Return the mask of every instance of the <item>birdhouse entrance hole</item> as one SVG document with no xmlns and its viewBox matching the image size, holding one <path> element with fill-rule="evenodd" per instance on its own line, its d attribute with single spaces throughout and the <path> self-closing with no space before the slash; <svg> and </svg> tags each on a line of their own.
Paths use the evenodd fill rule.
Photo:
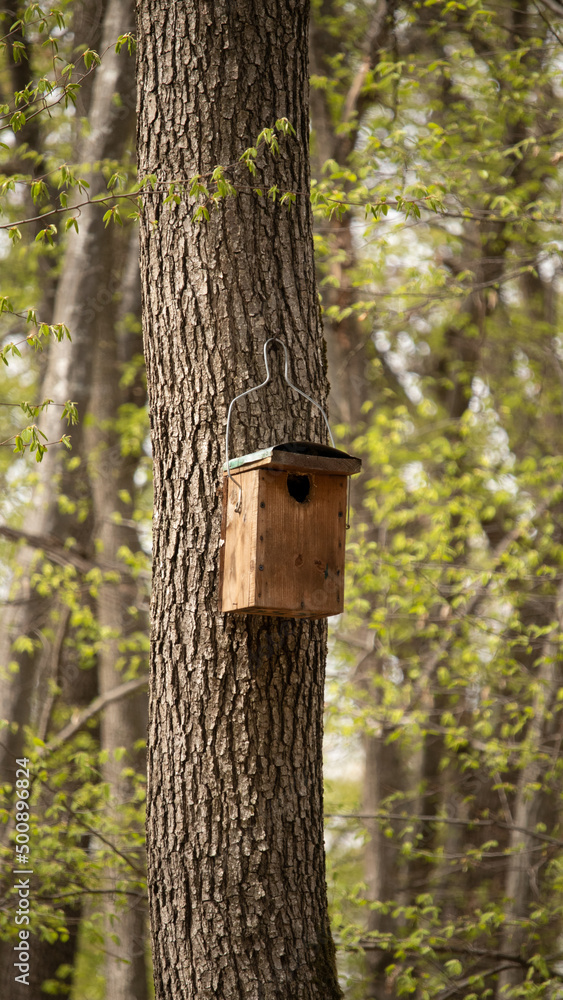
<svg viewBox="0 0 563 1000">
<path fill-rule="evenodd" d="M 292 498 L 299 503 L 305 503 L 309 498 L 310 490 L 311 486 L 309 477 L 306 475 L 302 475 L 290 473 L 287 477 L 287 490 Z"/>
</svg>

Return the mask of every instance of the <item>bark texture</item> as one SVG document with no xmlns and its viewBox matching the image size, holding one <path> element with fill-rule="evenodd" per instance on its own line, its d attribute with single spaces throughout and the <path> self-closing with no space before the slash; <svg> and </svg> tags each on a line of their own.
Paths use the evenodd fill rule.
<svg viewBox="0 0 563 1000">
<path fill-rule="evenodd" d="M 308 3 L 289 0 L 206 0 L 179 5 L 169 0 L 140 0 L 138 11 L 139 63 L 139 166 L 141 174 L 155 173 L 162 186 L 149 196 L 141 233 L 144 327 L 155 468 L 154 576 L 149 738 L 148 869 L 157 1000 L 220 998 L 224 1000 L 328 1000 L 340 996 L 327 914 L 322 819 L 322 719 L 326 624 L 218 614 L 217 595 L 220 501 L 218 485 L 223 456 L 226 407 L 233 395 L 264 379 L 260 348 L 269 336 L 282 335 L 291 351 L 291 380 L 324 402 L 327 387 L 313 263 L 312 224 L 309 204 L 307 46 Z M 259 161 L 259 186 L 265 191 L 273 184 L 298 195 L 293 211 L 248 192 L 221 203 L 202 227 L 191 222 L 192 204 L 163 206 L 165 183 L 234 163 L 233 180 L 248 189 L 249 178 L 237 161 L 261 130 L 286 115 L 298 136 L 281 142 L 280 156 Z M 233 427 L 233 449 L 237 454 L 290 438 L 320 438 L 320 423 L 278 378 L 267 391 L 242 400 Z"/>
</svg>

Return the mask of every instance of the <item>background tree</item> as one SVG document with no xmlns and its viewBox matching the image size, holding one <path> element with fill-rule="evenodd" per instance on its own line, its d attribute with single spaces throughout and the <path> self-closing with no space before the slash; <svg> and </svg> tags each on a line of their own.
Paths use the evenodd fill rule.
<svg viewBox="0 0 563 1000">
<path fill-rule="evenodd" d="M 147 995 L 143 894 L 126 885 L 137 864 L 136 886 L 144 881 L 142 843 L 135 847 L 135 777 L 133 748 L 145 739 L 144 699 L 110 701 L 99 733 L 67 725 L 73 712 L 88 705 L 99 691 L 102 700 L 142 666 L 144 639 L 136 621 L 139 588 L 119 553 L 120 546 L 135 554 L 139 546 L 136 526 L 130 521 L 135 507 L 133 475 L 139 471 L 139 431 L 142 437 L 144 392 L 137 377 L 122 388 L 123 363 L 133 367 L 141 346 L 132 334 L 131 320 L 140 313 L 136 238 L 132 238 L 133 270 L 128 262 L 127 239 L 104 223 L 104 206 L 92 202 L 108 191 L 108 180 L 130 152 L 135 98 L 134 77 L 126 48 L 116 53 L 116 43 L 131 26 L 131 4 L 110 1 L 100 18 L 99 5 L 76 4 L 69 24 L 55 11 L 43 25 L 40 5 L 21 6 L 19 21 L 7 10 L 5 55 L 15 93 L 4 111 L 4 133 L 13 137 L 10 165 L 29 200 L 53 228 L 42 229 L 39 217 L 30 233 L 55 244 L 59 229 L 51 222 L 69 202 L 87 201 L 74 209 L 73 238 L 46 253 L 29 242 L 28 230 L 21 236 L 28 256 L 39 265 L 42 324 L 64 316 L 72 332 L 39 369 L 35 392 L 58 403 L 71 398 L 81 418 L 72 434 L 73 457 L 57 446 L 48 447 L 39 470 L 30 511 L 16 529 L 2 525 L 3 536 L 28 545 L 18 549 L 19 570 L 2 621 L 2 713 L 11 726 L 3 731 L 1 779 L 13 781 L 16 759 L 30 752 L 30 734 L 49 764 L 33 790 L 42 829 L 32 839 L 34 918 L 33 962 L 29 985 L 14 983 L 12 861 L 4 874 L 7 939 L 0 958 L 5 994 L 13 1000 L 30 992 L 42 996 L 70 990 L 80 925 L 95 924 L 100 908 L 88 904 L 88 893 L 98 893 L 107 913 L 105 988 L 116 998 Z M 40 95 L 62 80 L 74 98 L 72 56 L 84 73 L 76 107 L 82 116 L 79 128 L 67 105 L 39 118 L 33 116 Z M 14 252 L 21 287 L 3 302 L 13 326 L 7 335 L 26 338 L 25 321 L 17 316 L 33 285 L 33 267 L 23 268 L 24 255 Z M 108 847 L 127 847 L 130 863 L 110 880 L 104 880 L 104 860 L 91 871 L 93 833 Z M 60 435 L 60 406 L 45 407 L 37 433 L 39 442 L 56 442 Z M 41 33 L 59 27 L 58 42 L 51 36 L 53 70 L 43 61 Z M 11 175 L 3 185 L 7 214 L 19 208 Z M 107 787 L 112 805 L 102 826 L 93 818 Z M 13 796 L 7 796 L 6 833 L 13 836 Z M 44 745 L 59 744 L 65 731 L 70 744 L 52 756 Z M 58 159 L 70 148 L 78 163 L 74 168 Z M 127 809 L 127 835 L 115 836 Z M 31 330 L 43 334 L 32 309 Z M 54 257 L 59 256 L 60 276 L 55 277 Z M 5 383 L 13 399 L 14 378 Z M 69 125 L 73 127 L 73 143 L 68 142 Z M 32 176 L 24 172 L 31 159 Z M 101 62 L 92 45 L 104 54 Z"/>
<path fill-rule="evenodd" d="M 463 9 L 427 4 L 415 15 L 397 7 L 387 51 L 379 47 L 363 93 L 372 96 L 346 167 L 329 163 L 325 214 L 337 207 L 360 243 L 356 203 L 378 221 L 361 233 L 371 244 L 370 259 L 331 253 L 333 234 L 324 235 L 325 275 L 332 286 L 337 263 L 353 293 L 343 309 L 328 306 L 338 324 L 364 322 L 365 348 L 372 352 L 371 387 L 364 378 L 364 413 L 379 386 L 376 422 L 354 445 L 367 448 L 373 474 L 363 501 L 369 512 L 360 552 L 357 633 L 344 636 L 359 649 L 354 714 L 366 735 L 365 817 L 367 821 L 368 980 L 358 994 L 379 997 L 397 992 L 445 995 L 550 993 L 558 979 L 552 860 L 557 847 L 559 805 L 550 779 L 557 771 L 557 756 L 548 749 L 560 725 L 557 703 L 558 621 L 559 446 L 539 429 L 560 409 L 559 389 L 545 371 L 535 390 L 530 384 L 529 354 L 555 358 L 558 344 L 551 326 L 558 269 L 547 234 L 559 211 L 549 194 L 557 168 L 558 129 L 552 123 L 553 75 L 560 45 L 556 24 L 536 7 L 515 3 L 501 22 L 496 5 L 473 4 Z M 316 80 L 335 107 L 348 78 L 346 41 L 339 47 L 338 76 Z M 342 39 L 350 10 L 335 4 L 323 23 Z M 518 409 L 527 413 L 534 440 L 534 458 L 512 419 Z M 523 582 L 532 521 L 536 570 Z M 554 928 L 554 937 L 541 948 L 536 935 L 537 920 Z M 438 194 L 439 218 L 423 214 Z M 538 239 L 553 264 L 538 259 Z M 409 227 L 393 210 L 407 207 Z M 414 247 L 423 267 L 411 268 Z M 505 718 L 502 705 L 519 715 Z"/>
<path fill-rule="evenodd" d="M 560 984 L 561 345 L 559 332 L 561 139 L 559 69 L 563 19 L 556 0 L 414 4 L 326 0 L 313 4 L 311 31 L 313 208 L 334 418 L 342 440 L 363 457 L 365 474 L 355 485 L 347 615 L 332 632 L 327 701 L 330 745 L 327 816 L 329 891 L 341 986 L 348 997 L 558 997 Z M 166 773 L 159 749 L 170 747 L 170 780 L 183 790 L 172 817 L 157 800 L 149 822 L 166 815 L 168 859 L 155 881 L 154 908 L 170 926 L 162 886 L 216 901 L 177 913 L 176 935 L 190 943 L 179 962 L 172 933 L 156 947 L 159 989 L 173 965 L 187 981 L 238 995 L 233 968 L 251 990 L 322 990 L 308 980 L 316 953 L 298 918 L 279 932 L 283 905 L 298 905 L 302 884 L 286 877 L 283 898 L 266 889 L 288 871 L 315 872 L 312 911 L 322 914 L 322 857 L 301 847 L 306 821 L 320 830 L 318 726 L 300 743 L 303 720 L 319 709 L 323 633 L 317 625 L 252 621 L 217 627 L 214 588 L 220 473 L 225 406 L 235 393 L 262 378 L 261 343 L 278 332 L 293 345 L 292 377 L 322 397 L 326 389 L 308 243 L 306 121 L 299 89 L 305 63 L 288 40 L 304 36 L 301 4 L 291 24 L 273 2 L 255 35 L 253 4 L 200 6 L 201 20 L 162 3 L 142 10 L 143 178 L 149 177 L 144 252 L 155 419 L 167 432 L 155 450 L 167 515 L 157 532 L 167 590 L 156 607 L 174 644 L 154 690 L 174 691 L 153 728 L 152 774 Z M 34 700 L 21 699 L 26 727 L 2 733 L 31 756 L 38 970 L 78 1000 L 137 996 L 144 988 L 143 780 L 135 750 L 142 725 L 146 598 L 148 530 L 142 520 L 150 504 L 143 382 L 136 325 L 135 237 L 126 215 L 139 211 L 127 125 L 131 118 L 131 62 L 101 41 L 126 31 L 127 5 L 70 5 L 66 14 L 27 4 L 7 24 L 0 80 L 4 137 L 0 250 L 2 256 L 0 402 L 43 401 L 48 380 L 64 370 L 55 401 L 76 400 L 90 416 L 73 435 L 69 467 L 49 447 L 40 466 L 20 456 L 43 445 L 38 407 L 1 406 L 1 560 L 9 637 L 2 665 L 20 668 L 2 689 L 2 715 L 12 724 L 21 680 L 34 679 Z M 249 397 L 235 426 L 238 452 L 253 448 L 274 424 L 282 436 L 319 434 L 317 420 L 275 380 L 272 395 Z M 74 254 L 97 268 L 56 316 Z M 9 756 L 2 799 L 9 872 L 12 860 L 13 775 Z M 33 480 L 44 482 L 56 535 L 30 532 L 39 515 Z M 103 147 L 87 137 L 96 94 L 106 94 Z M 30 333 L 52 349 L 20 361 L 11 346 Z M 0 927 L 7 940 L 13 933 L 13 895 L 4 877 Z M 283 935 L 294 933 L 307 957 L 293 977 L 297 955 Z M 92 337 L 75 364 L 73 350 L 88 329 Z M 51 486 L 47 462 L 61 470 L 57 493 Z M 215 933 L 197 935 L 201 913 Z M 280 59 L 263 59 L 266 38 Z M 92 173 L 96 189 L 78 187 Z"/>
</svg>

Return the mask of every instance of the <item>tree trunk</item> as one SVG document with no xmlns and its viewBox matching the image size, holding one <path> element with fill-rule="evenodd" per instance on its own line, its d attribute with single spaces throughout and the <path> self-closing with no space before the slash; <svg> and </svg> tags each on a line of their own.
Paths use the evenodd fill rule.
<svg viewBox="0 0 563 1000">
<path fill-rule="evenodd" d="M 404 765 L 396 743 L 389 743 L 386 738 L 387 734 L 384 730 L 379 738 L 368 734 L 364 738 L 365 759 L 363 787 L 363 805 L 366 815 L 375 816 L 385 805 L 389 795 L 405 788 L 406 780 Z M 398 830 L 392 839 L 386 836 L 378 819 L 368 819 L 365 825 L 370 838 L 366 845 L 364 856 L 364 873 L 369 901 L 401 900 L 401 894 L 404 889 L 401 868 L 397 865 L 398 841 Z M 365 1000 L 386 1000 L 390 995 L 388 977 L 384 971 L 392 962 L 392 957 L 383 950 L 367 948 L 365 954 L 366 973 Z M 367 932 L 392 933 L 396 930 L 396 922 L 391 914 L 370 909 L 367 916 L 366 926 Z M 386 826 L 394 826 L 393 821 L 389 821 Z"/>
<path fill-rule="evenodd" d="M 327 1000 L 340 996 L 327 913 L 322 811 L 322 717 L 326 635 L 325 623 L 218 614 L 217 577 L 221 504 L 217 489 L 222 466 L 226 407 L 234 394 L 263 380 L 261 347 L 267 337 L 281 335 L 290 347 L 292 380 L 323 402 L 327 390 L 313 261 L 312 224 L 309 201 L 307 48 L 308 4 L 299 0 L 217 0 L 179 6 L 170 0 L 141 0 L 139 7 L 139 170 L 156 174 L 161 185 L 149 196 L 140 231 L 145 338 L 155 471 L 153 630 L 149 717 L 148 871 L 157 1000 L 216 997 L 226 1000 Z M 233 179 L 248 189 L 249 176 L 237 161 L 263 127 L 286 115 L 298 135 L 282 141 L 278 159 L 264 158 L 259 185 L 297 193 L 294 210 L 247 192 L 219 204 L 206 225 L 193 224 L 190 204 L 163 206 L 165 184 L 234 163 Z M 250 397 L 238 408 L 233 429 L 235 453 L 289 438 L 318 438 L 319 424 L 284 384 L 275 381 L 269 390 Z"/>
<path fill-rule="evenodd" d="M 125 317 L 140 314 L 140 285 L 138 267 L 138 235 L 136 229 L 130 236 L 128 258 L 122 272 L 120 309 L 108 305 L 100 318 L 94 371 L 93 408 L 96 424 L 93 431 L 91 475 L 97 536 L 105 560 L 119 566 L 119 549 L 124 546 L 136 553 L 141 546 L 132 518 L 133 497 L 135 492 L 134 475 L 139 460 L 135 454 L 123 454 L 116 426 L 119 406 L 125 402 L 125 393 L 120 384 L 121 374 L 118 337 Z M 143 691 L 130 698 L 120 699 L 106 706 L 100 719 L 101 748 L 109 754 L 103 766 L 103 776 L 110 786 L 109 809 L 117 831 L 112 840 L 138 870 L 144 867 L 144 850 L 135 851 L 127 840 L 135 826 L 130 813 L 135 791 L 135 782 L 131 771 L 144 771 L 144 753 L 134 746 L 146 737 L 147 693 Z M 106 874 L 106 886 L 113 891 L 104 902 L 106 921 L 105 987 L 107 997 L 113 1000 L 146 1000 L 148 993 L 146 958 L 146 897 L 141 893 L 124 898 L 118 891 L 128 877 L 136 890 L 139 876 L 120 867 L 117 857 L 115 869 L 109 867 Z M 100 646 L 97 663 L 100 695 L 106 694 L 123 683 L 132 653 L 123 652 L 123 640 L 131 641 L 132 633 L 148 628 L 147 616 L 137 610 L 141 598 L 138 584 L 123 564 L 118 580 L 105 581 L 100 585 L 96 616 L 100 627 L 110 635 Z M 116 254 L 115 239 L 108 242 L 107 252 Z M 131 355 L 135 349 L 134 338 L 128 338 Z"/>
</svg>

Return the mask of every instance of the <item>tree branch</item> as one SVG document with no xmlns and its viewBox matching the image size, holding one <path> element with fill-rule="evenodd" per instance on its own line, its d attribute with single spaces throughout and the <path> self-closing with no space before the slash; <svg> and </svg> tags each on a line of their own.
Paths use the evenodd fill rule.
<svg viewBox="0 0 563 1000">
<path fill-rule="evenodd" d="M 344 103 L 343 121 L 348 122 L 359 109 L 361 92 L 368 74 L 375 66 L 386 19 L 393 5 L 388 3 L 384 0 L 379 0 L 375 5 L 371 23 L 366 36 L 363 59 L 350 87 Z"/>
<path fill-rule="evenodd" d="M 532 963 L 517 955 L 509 955 L 481 948 L 465 947 L 454 944 L 445 946 L 435 945 L 432 946 L 432 951 L 438 954 L 459 954 L 471 957 L 488 958 L 492 960 L 501 960 L 512 964 L 527 967 Z M 376 941 L 361 938 L 358 943 L 365 950 L 392 951 L 389 947 Z M 407 954 L 416 955 L 418 952 L 407 952 Z"/>
<path fill-rule="evenodd" d="M 538 0 L 538 2 L 542 4 L 548 8 L 553 12 L 559 16 L 563 18 L 563 4 L 559 3 L 558 0 Z"/>
<path fill-rule="evenodd" d="M 367 32 L 363 58 L 345 98 L 342 120 L 348 124 L 355 116 L 359 119 L 363 108 L 362 93 L 369 72 L 374 69 L 383 39 L 386 23 L 396 4 L 394 0 L 377 0 L 374 9 L 371 23 Z M 342 136 L 338 144 L 337 160 L 342 164 L 352 150 L 355 139 L 355 131 Z"/>
<path fill-rule="evenodd" d="M 485 820 L 468 820 L 432 815 L 414 814 L 406 815 L 382 811 L 377 813 L 326 813 L 325 818 L 373 819 L 392 820 L 407 822 L 427 822 L 439 824 L 462 826 L 467 827 L 497 827 L 509 831 L 521 832 L 532 838 L 559 847 L 563 847 L 563 840 L 513 824 L 495 819 Z"/>
<path fill-rule="evenodd" d="M 459 991 L 463 989 L 469 985 L 474 984 L 474 975 L 461 980 L 456 980 L 451 987 L 437 995 L 437 1000 L 444 1000 L 459 993 Z M 515 965 L 519 964 L 519 960 L 514 958 L 500 964 L 490 969 L 484 970 L 478 973 L 480 977 L 484 978 L 493 976 L 507 970 L 513 969 Z"/>
<path fill-rule="evenodd" d="M 122 564 L 108 562 L 98 559 L 94 560 L 88 558 L 73 546 L 68 547 L 56 536 L 35 534 L 0 524 L 0 535 L 10 541 L 15 542 L 22 541 L 31 547 L 45 552 L 53 562 L 61 566 L 72 565 L 79 573 L 86 573 L 95 568 L 105 571 L 113 571 L 122 574 L 127 573 L 127 567 Z M 142 579 L 150 579 L 150 573 L 142 571 L 137 575 Z M 137 523 L 129 522 L 128 527 L 138 528 Z"/>
<path fill-rule="evenodd" d="M 78 552 L 72 547 L 65 547 L 61 541 L 52 535 L 38 535 L 0 524 L 0 535 L 10 541 L 14 542 L 23 541 L 32 548 L 39 549 L 45 551 L 53 561 L 59 565 L 72 565 L 80 572 L 85 573 L 92 569 L 96 564 Z"/>
<path fill-rule="evenodd" d="M 108 705 L 129 696 L 148 684 L 148 675 L 144 675 L 126 682 L 97 697 L 72 721 L 51 739 L 43 750 L 43 754 L 50 753 L 74 735 L 93 717 L 98 714 Z"/>
<path fill-rule="evenodd" d="M 488 594 L 494 578 L 493 574 L 500 564 L 503 557 L 513 543 L 518 540 L 529 525 L 542 516 L 554 501 L 560 497 L 561 489 L 559 485 L 551 496 L 538 505 L 532 514 L 518 522 L 514 528 L 504 536 L 493 551 L 493 564 L 489 581 L 483 585 L 477 585 L 473 594 L 469 595 L 463 603 L 454 609 L 451 603 L 447 603 L 442 606 L 441 617 L 445 625 L 452 617 L 455 609 L 456 619 L 434 651 L 422 663 L 421 680 L 417 687 L 420 694 L 422 682 L 426 683 L 435 671 L 456 635 L 457 630 L 461 621 L 476 610 Z"/>
</svg>

